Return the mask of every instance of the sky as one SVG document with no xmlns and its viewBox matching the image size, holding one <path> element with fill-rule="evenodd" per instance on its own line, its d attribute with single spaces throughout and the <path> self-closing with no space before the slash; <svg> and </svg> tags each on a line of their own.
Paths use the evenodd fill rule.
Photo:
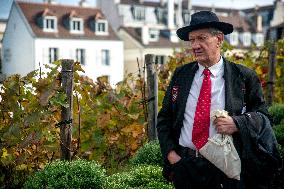
<svg viewBox="0 0 284 189">
<path fill-rule="evenodd" d="M 266 5 L 272 5 L 274 1 L 275 0 L 191 0 L 192 4 L 193 5 L 197 5 L 210 6 L 214 5 L 215 7 L 230 8 L 242 9 L 245 8 L 251 8 L 257 5 L 261 6 Z M 13 1 L 14 0 L 0 0 L 0 18 L 8 18 L 9 13 L 11 5 Z M 56 0 L 58 3 L 63 4 L 76 5 L 81 0 Z M 87 0 L 87 2 L 91 5 L 95 6 L 95 4 L 96 0 Z M 26 0 L 24 1 L 37 2 L 43 2 L 43 0 Z M 156 2 L 160 0 L 144 0 L 147 1 L 154 1 Z M 104 1 L 108 1 L 110 0 L 106 0 Z"/>
</svg>

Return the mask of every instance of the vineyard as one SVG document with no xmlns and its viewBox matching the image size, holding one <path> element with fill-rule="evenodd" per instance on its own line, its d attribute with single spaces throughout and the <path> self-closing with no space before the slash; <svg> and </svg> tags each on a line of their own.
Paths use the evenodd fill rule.
<svg viewBox="0 0 284 189">
<path fill-rule="evenodd" d="M 61 61 L 57 61 L 50 65 L 46 65 L 45 72 L 36 70 L 22 77 L 18 75 L 13 75 L 6 79 L 0 89 L 0 174 L 0 188 L 18 188 L 22 186 L 29 175 L 44 168 L 60 159 L 60 146 L 62 142 L 60 136 L 60 128 L 62 124 L 61 115 L 62 107 L 68 108 L 67 97 L 62 87 Z M 144 69 L 137 75 L 129 75 L 113 88 L 108 83 L 106 77 L 101 77 L 94 81 L 85 76 L 79 62 L 74 63 L 73 116 L 72 122 L 71 159 L 75 161 L 80 159 L 98 162 L 106 171 L 107 176 L 128 168 L 130 159 L 135 155 L 138 149 L 148 142 L 147 133 L 147 86 L 145 88 Z M 223 50 L 228 60 L 248 66 L 255 70 L 260 77 L 265 95 L 268 95 L 269 52 L 270 44 L 266 44 L 262 49 L 251 48 L 247 53 L 227 54 L 226 50 L 232 48 L 225 44 Z M 169 57 L 168 63 L 164 65 L 156 65 L 156 70 L 158 74 L 158 106 L 160 106 L 172 73 L 175 68 L 192 60 L 188 53 L 188 49 L 183 49 L 182 52 L 178 52 Z M 276 45 L 276 79 L 274 85 L 274 93 L 273 104 L 284 104 L 284 40 L 279 40 Z M 152 169 L 160 172 L 159 168 L 155 167 Z M 284 133 L 277 131 L 281 137 Z"/>
</svg>

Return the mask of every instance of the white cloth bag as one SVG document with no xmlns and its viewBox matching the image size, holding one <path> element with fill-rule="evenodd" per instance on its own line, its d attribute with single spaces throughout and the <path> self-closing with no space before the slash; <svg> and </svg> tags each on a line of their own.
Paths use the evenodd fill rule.
<svg viewBox="0 0 284 189">
<path fill-rule="evenodd" d="M 241 166 L 241 161 L 237 152 L 234 146 L 232 136 L 228 135 L 225 135 L 217 134 L 213 137 L 208 139 L 208 141 L 199 151 L 199 153 L 203 156 L 218 168 L 222 171 L 230 178 L 240 180 Z"/>
<path fill-rule="evenodd" d="M 222 171 L 230 178 L 240 180 L 241 166 L 241 161 L 237 152 L 234 146 L 232 136 L 228 135 L 217 134 L 211 138 L 209 138 L 207 143 L 199 150 L 199 153 L 203 156 L 218 168 Z M 229 113 L 224 110 L 216 110 L 212 112 L 211 113 L 211 119 L 215 119 L 219 117 L 227 117 Z"/>
</svg>

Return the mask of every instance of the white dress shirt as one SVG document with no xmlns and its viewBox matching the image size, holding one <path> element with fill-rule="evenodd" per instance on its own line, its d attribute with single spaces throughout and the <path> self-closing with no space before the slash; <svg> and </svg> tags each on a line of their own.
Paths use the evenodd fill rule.
<svg viewBox="0 0 284 189">
<path fill-rule="evenodd" d="M 199 68 L 196 73 L 193 80 L 187 101 L 184 115 L 183 126 L 181 130 L 181 134 L 179 139 L 179 143 L 181 146 L 188 147 L 192 149 L 196 149 L 194 144 L 192 142 L 192 131 L 194 120 L 195 112 L 199 95 L 203 80 L 204 74 L 203 76 L 203 71 L 205 67 L 198 63 Z M 224 67 L 223 58 L 221 57 L 218 63 L 213 65 L 214 66 L 209 67 L 211 74 L 210 79 L 211 77 L 211 105 L 210 112 L 218 109 L 223 110 L 225 107 L 225 84 L 223 76 L 224 74 Z M 211 119 L 210 121 L 209 136 L 211 137 L 217 133 L 212 121 Z"/>
</svg>

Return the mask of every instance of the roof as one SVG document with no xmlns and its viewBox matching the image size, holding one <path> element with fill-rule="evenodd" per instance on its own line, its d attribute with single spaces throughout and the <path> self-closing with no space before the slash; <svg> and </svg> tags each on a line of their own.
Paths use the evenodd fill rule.
<svg viewBox="0 0 284 189">
<path fill-rule="evenodd" d="M 141 4 L 139 0 L 121 0 L 120 3 L 121 4 L 137 5 L 149 6 L 154 7 L 161 7 L 161 4 L 158 2 L 143 1 Z"/>
<path fill-rule="evenodd" d="M 256 10 L 261 12 L 264 11 L 273 11 L 274 9 L 274 5 L 266 5 L 264 6 L 257 6 L 252 8 L 242 9 L 243 12 L 248 13 L 255 12 Z"/>
<path fill-rule="evenodd" d="M 30 3 L 17 1 L 16 3 L 18 4 L 24 15 L 32 30 L 37 37 L 44 38 L 80 39 L 104 40 L 120 40 L 108 23 L 108 33 L 110 34 L 104 36 L 100 35 L 96 35 L 94 31 L 89 27 L 89 21 L 98 15 L 102 15 L 102 18 L 105 18 L 101 10 L 94 8 L 74 6 L 63 5 L 43 3 Z M 74 14 L 80 18 L 84 19 L 84 34 L 72 34 L 67 27 L 64 26 L 64 19 L 69 16 Z M 57 17 L 57 32 L 44 32 L 42 28 L 37 24 L 37 19 L 43 15 L 51 15 Z"/>
<path fill-rule="evenodd" d="M 1 18 L 0 17 L 0 22 L 5 22 L 5 24 L 8 20 L 9 19 Z"/>
<path fill-rule="evenodd" d="M 254 30 L 252 26 L 251 28 L 249 24 L 247 21 L 244 16 L 240 15 L 239 11 L 238 9 L 230 8 L 232 9 L 215 7 L 198 6 L 194 6 L 193 4 L 192 9 L 195 10 L 201 11 L 203 10 L 214 11 L 218 16 L 221 21 L 230 23 L 234 25 L 235 30 L 242 31 L 250 31 L 252 32 Z M 137 0 L 121 0 L 121 4 L 138 5 L 148 6 L 157 7 L 161 7 L 161 6 L 160 2 L 152 2 L 144 1 L 141 3 Z M 183 0 L 182 3 L 183 10 L 187 9 L 187 0 Z M 125 30 L 129 32 L 127 33 L 132 33 L 134 32 L 129 30 L 131 29 L 127 29 Z M 165 4 L 163 8 L 166 8 L 167 2 L 165 2 Z M 228 16 L 225 16 L 221 13 L 224 13 Z"/>
<path fill-rule="evenodd" d="M 271 29 L 284 28 L 284 22 L 281 23 L 272 27 L 271 28 Z"/>
<path fill-rule="evenodd" d="M 120 29 L 122 29 L 128 33 L 128 34 L 142 45 L 147 48 L 173 48 L 180 47 L 181 45 L 181 43 L 179 43 L 171 42 L 169 36 L 169 30 L 160 30 L 159 38 L 158 41 L 154 42 L 149 42 L 149 44 L 148 45 L 144 45 L 142 41 L 142 28 L 124 27 L 120 27 Z"/>
<path fill-rule="evenodd" d="M 232 13 L 227 16 L 218 16 L 220 20 L 220 21 L 229 23 L 233 25 L 234 29 L 234 30 L 244 32 L 252 32 L 254 30 L 245 19 L 245 18 L 238 13 L 239 12 L 233 11 Z"/>
</svg>

